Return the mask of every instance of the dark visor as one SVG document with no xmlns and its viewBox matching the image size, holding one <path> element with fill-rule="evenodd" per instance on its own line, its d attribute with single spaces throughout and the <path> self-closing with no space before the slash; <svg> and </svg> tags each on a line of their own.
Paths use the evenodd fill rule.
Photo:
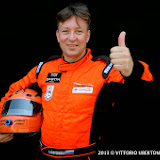
<svg viewBox="0 0 160 160">
<path fill-rule="evenodd" d="M 33 116 L 39 112 L 41 108 L 41 104 L 40 104 L 36 102 L 34 102 L 28 99 L 11 99 L 13 100 L 9 100 L 5 102 L 2 113 L 2 116 L 19 115 L 26 116 Z"/>
</svg>

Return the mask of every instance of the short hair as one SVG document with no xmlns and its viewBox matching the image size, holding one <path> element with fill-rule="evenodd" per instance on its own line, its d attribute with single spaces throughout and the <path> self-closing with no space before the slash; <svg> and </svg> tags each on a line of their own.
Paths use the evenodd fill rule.
<svg viewBox="0 0 160 160">
<path fill-rule="evenodd" d="M 59 26 L 60 21 L 61 22 L 64 22 L 65 21 L 71 17 L 73 16 L 77 16 L 81 18 L 86 21 L 88 27 L 88 31 L 90 29 L 91 17 L 90 12 L 89 14 L 89 10 L 86 4 L 80 3 L 73 3 L 75 4 L 71 4 L 66 7 L 59 12 L 57 14 L 57 18 L 56 16 L 57 22 L 57 30 Z"/>
</svg>

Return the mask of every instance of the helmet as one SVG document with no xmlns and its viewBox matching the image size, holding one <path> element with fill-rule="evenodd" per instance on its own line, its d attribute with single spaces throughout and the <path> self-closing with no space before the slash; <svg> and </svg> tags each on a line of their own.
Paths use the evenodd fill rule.
<svg viewBox="0 0 160 160">
<path fill-rule="evenodd" d="M 9 96 L 9 99 L 4 103 L 2 114 L 0 118 L 0 133 L 24 133 L 39 132 L 41 127 L 42 121 L 42 111 L 41 98 L 39 94 L 34 90 L 27 88 L 28 89 L 18 91 Z"/>
</svg>

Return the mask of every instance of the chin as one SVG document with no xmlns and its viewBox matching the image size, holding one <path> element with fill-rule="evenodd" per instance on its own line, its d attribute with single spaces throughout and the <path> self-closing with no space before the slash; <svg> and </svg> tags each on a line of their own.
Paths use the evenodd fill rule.
<svg viewBox="0 0 160 160">
<path fill-rule="evenodd" d="M 72 58 L 77 57 L 80 55 L 79 52 L 75 51 L 71 51 L 71 50 L 66 53 L 67 56 Z"/>
</svg>

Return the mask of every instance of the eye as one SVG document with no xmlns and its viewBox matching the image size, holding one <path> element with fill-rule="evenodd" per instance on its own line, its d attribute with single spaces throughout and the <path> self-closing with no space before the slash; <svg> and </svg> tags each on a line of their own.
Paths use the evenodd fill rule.
<svg viewBox="0 0 160 160">
<path fill-rule="evenodd" d="M 67 30 L 62 30 L 62 33 L 66 34 L 70 32 Z"/>
<path fill-rule="evenodd" d="M 81 34 L 82 32 L 82 30 L 77 30 L 76 32 L 77 34 Z"/>
</svg>

